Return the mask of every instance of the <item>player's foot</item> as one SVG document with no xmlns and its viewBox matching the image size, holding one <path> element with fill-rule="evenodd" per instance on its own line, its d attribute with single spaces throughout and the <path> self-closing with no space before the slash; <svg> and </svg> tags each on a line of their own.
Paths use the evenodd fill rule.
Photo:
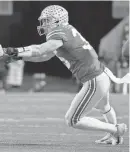
<svg viewBox="0 0 130 152">
<path fill-rule="evenodd" d="M 107 133 L 107 135 L 101 139 L 100 140 L 96 140 L 95 143 L 100 144 L 109 144 L 114 145 L 123 144 L 123 140 L 124 142 L 123 137 L 124 134 L 127 130 L 127 128 L 126 124 L 120 124 L 116 125 L 117 129 L 117 133 L 113 134 Z"/>
<path fill-rule="evenodd" d="M 110 139 L 111 138 L 111 134 L 109 133 L 107 133 L 104 137 L 100 139 L 95 141 L 96 144 L 106 144 L 106 140 Z"/>
<path fill-rule="evenodd" d="M 116 125 L 117 129 L 117 132 L 115 134 L 111 134 L 113 135 L 112 145 L 123 144 L 123 136 L 124 134 L 127 130 L 128 129 L 126 124 L 122 123 L 123 124 L 118 124 Z M 115 139 L 115 140 L 114 141 L 114 139 Z"/>
<path fill-rule="evenodd" d="M 106 144 L 113 145 L 123 144 L 123 137 L 118 136 L 120 137 L 117 138 L 111 137 L 110 138 L 99 143 L 97 144 L 105 144 L 108 145 Z"/>
</svg>

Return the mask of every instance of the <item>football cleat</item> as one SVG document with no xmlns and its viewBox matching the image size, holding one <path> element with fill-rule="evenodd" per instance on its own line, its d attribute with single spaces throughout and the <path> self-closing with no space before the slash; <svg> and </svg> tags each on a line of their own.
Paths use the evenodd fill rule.
<svg viewBox="0 0 130 152">
<path fill-rule="evenodd" d="M 111 138 L 111 134 L 109 133 L 107 133 L 104 137 L 100 139 L 95 141 L 96 144 L 105 144 L 107 140 L 109 140 Z"/>
<path fill-rule="evenodd" d="M 108 145 L 106 144 L 113 145 L 123 144 L 123 140 L 124 142 L 123 137 L 120 137 L 120 136 L 116 138 L 112 137 L 108 138 L 109 139 L 102 141 L 104 140 L 96 142 L 98 144 L 105 144 Z"/>
<path fill-rule="evenodd" d="M 127 132 L 127 129 L 128 129 L 126 124 L 123 123 L 122 124 L 118 124 L 116 126 L 117 127 L 117 132 L 115 134 L 112 134 L 113 138 L 114 138 L 112 141 L 112 145 L 118 145 L 118 144 L 123 144 L 123 136 L 125 132 Z M 116 139 L 114 140 L 114 139 Z"/>
</svg>

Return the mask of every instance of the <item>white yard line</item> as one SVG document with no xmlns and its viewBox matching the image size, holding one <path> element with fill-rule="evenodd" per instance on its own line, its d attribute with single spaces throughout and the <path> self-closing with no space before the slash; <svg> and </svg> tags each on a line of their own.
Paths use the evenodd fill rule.
<svg viewBox="0 0 130 152">
<path fill-rule="evenodd" d="M 48 117 L 44 118 L 24 118 L 20 119 L 8 118 L 0 118 L 0 122 L 32 122 L 32 121 L 36 122 L 34 121 L 38 122 L 42 122 L 46 121 L 50 122 L 53 121 L 51 122 L 55 121 L 59 121 L 63 122 L 65 120 L 62 118 L 57 118 Z M 118 116 L 117 119 L 126 119 L 130 117 L 127 115 L 123 115 L 125 116 Z M 93 116 L 91 116 L 96 118 L 99 119 L 104 120 L 104 118 L 100 116 L 97 117 Z"/>
</svg>

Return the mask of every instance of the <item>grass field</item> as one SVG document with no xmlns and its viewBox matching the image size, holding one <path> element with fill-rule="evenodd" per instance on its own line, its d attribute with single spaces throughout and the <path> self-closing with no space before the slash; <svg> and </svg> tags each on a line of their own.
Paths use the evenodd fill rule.
<svg viewBox="0 0 130 152">
<path fill-rule="evenodd" d="M 95 140 L 100 138 L 105 134 L 101 132 L 83 131 L 70 128 L 65 124 L 64 120 L 64 116 L 75 94 L 63 93 L 35 93 L 37 94 L 32 93 L 28 94 L 24 93 L 9 93 L 5 95 L 0 94 L 1 99 L 0 102 L 0 152 L 128 152 L 129 148 L 128 131 L 124 137 L 124 144 L 115 146 L 107 145 L 98 145 L 94 143 Z M 124 122 L 129 126 L 128 118 L 129 120 L 129 111 L 128 96 L 118 95 L 111 95 L 111 102 L 115 109 L 117 113 L 118 118 L 118 122 Z M 88 115 L 102 119 L 101 115 L 94 111 Z"/>
</svg>

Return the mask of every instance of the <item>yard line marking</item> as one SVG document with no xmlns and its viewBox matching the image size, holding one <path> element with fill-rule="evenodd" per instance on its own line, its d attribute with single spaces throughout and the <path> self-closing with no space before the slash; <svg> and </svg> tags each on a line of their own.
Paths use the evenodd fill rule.
<svg viewBox="0 0 130 152">
<path fill-rule="evenodd" d="M 44 133 L 38 132 L 40 133 L 36 132 L 32 132 L 28 133 L 20 132 L 16 133 L 18 132 L 6 132 L 0 133 L 0 135 L 14 135 L 12 134 L 19 135 L 27 135 L 25 136 L 32 135 L 38 135 L 39 137 L 39 133 L 41 135 L 45 135 L 43 136 L 47 135 L 48 137 L 48 135 L 53 136 L 75 136 L 73 135 L 78 136 L 85 136 L 91 134 L 91 135 L 90 139 L 92 136 L 94 137 L 98 135 L 101 136 L 102 134 L 100 132 L 92 134 L 91 132 L 93 131 L 88 131 L 83 133 L 78 133 L 72 132 L 74 133 L 63 133 L 65 132 L 61 133 Z M 128 135 L 124 135 L 123 137 L 128 137 Z"/>
<path fill-rule="evenodd" d="M 41 122 L 44 121 L 51 121 L 49 122 L 54 121 L 59 121 L 63 122 L 65 120 L 62 118 L 55 118 L 51 117 L 39 118 L 24 118 L 20 119 L 10 118 L 6 117 L 8 118 L 0 118 L 0 122 L 28 122 L 32 121 L 30 122 L 35 121 L 33 122 L 38 121 L 36 122 L 41 121 Z M 127 115 L 123 115 L 125 116 L 118 116 L 117 119 L 126 119 L 130 117 Z M 93 116 L 95 118 L 99 119 L 104 120 L 104 118 L 100 116 L 95 116 L 97 117 Z M 90 117 L 92 117 L 91 115 Z"/>
</svg>

